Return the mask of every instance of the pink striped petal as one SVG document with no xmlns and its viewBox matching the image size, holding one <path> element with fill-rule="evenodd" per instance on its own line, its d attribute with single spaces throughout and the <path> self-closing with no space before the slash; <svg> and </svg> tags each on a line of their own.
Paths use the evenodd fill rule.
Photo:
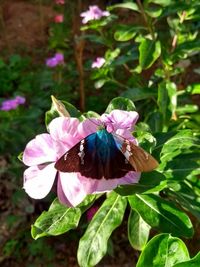
<svg viewBox="0 0 200 267">
<path fill-rule="evenodd" d="M 91 119 L 87 119 L 80 123 L 78 127 L 79 134 L 82 136 L 82 139 L 91 134 L 96 132 L 97 131 L 99 126 L 102 125 L 102 124 L 101 120 L 93 118 Z"/>
<path fill-rule="evenodd" d="M 56 175 L 57 171 L 54 167 L 54 163 L 52 163 L 52 164 L 36 166 L 29 167 L 24 173 L 24 185 L 23 187 L 28 195 L 32 198 L 37 199 L 41 199 L 45 197 L 50 191 L 53 185 Z"/>
<path fill-rule="evenodd" d="M 127 129 L 132 130 L 133 128 L 133 127 L 137 121 L 139 116 L 137 112 L 133 111 L 129 111 L 117 110 L 118 109 L 114 110 L 109 114 L 103 114 L 101 117 L 102 120 L 106 125 L 108 129 L 109 132 L 112 127 L 115 132 L 118 129 Z"/>
<path fill-rule="evenodd" d="M 59 117 L 54 119 L 53 119 L 49 125 L 50 134 L 53 139 L 61 141 L 65 145 L 66 149 L 67 150 L 74 146 L 77 143 L 82 139 L 78 131 L 79 120 L 76 118 Z"/>
<path fill-rule="evenodd" d="M 123 138 L 123 139 L 127 139 L 137 145 L 138 143 L 136 139 L 131 133 L 131 132 L 125 129 L 118 129 L 117 131 L 116 129 L 116 134 Z"/>
<path fill-rule="evenodd" d="M 97 180 L 98 182 L 96 186 L 96 190 L 92 193 L 99 193 L 106 192 L 110 191 L 114 189 L 119 185 L 128 184 L 138 183 L 141 173 L 130 171 L 132 172 L 128 172 L 124 177 L 116 179 L 110 179 L 106 180 L 106 179 Z"/>
<path fill-rule="evenodd" d="M 64 173 L 60 172 L 58 178 L 58 183 L 60 183 L 58 187 L 58 195 L 59 199 L 63 204 L 67 204 L 69 206 L 76 206 L 82 202 L 87 195 L 92 193 L 95 191 L 96 185 L 96 180 L 92 180 L 81 176 L 77 173 Z"/>
<path fill-rule="evenodd" d="M 57 159 L 56 154 L 55 146 L 58 146 L 49 134 L 41 134 L 39 135 L 38 135 L 32 140 L 28 143 L 24 151 L 23 156 L 23 161 L 26 165 L 31 166 L 54 161 Z"/>
</svg>

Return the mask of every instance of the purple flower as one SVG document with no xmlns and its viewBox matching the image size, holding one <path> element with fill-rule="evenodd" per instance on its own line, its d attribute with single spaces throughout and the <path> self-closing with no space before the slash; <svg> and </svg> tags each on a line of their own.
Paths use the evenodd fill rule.
<svg viewBox="0 0 200 267">
<path fill-rule="evenodd" d="M 104 64 L 106 60 L 102 57 L 97 57 L 95 61 L 92 63 L 91 67 L 94 68 L 101 68 Z"/>
<path fill-rule="evenodd" d="M 2 107 L 1 105 L 0 110 L 7 111 L 15 109 L 20 105 L 25 103 L 25 98 L 20 96 L 17 96 L 13 99 L 6 100 L 2 102 Z"/>
<path fill-rule="evenodd" d="M 87 11 L 80 14 L 81 17 L 83 17 L 82 23 L 85 24 L 89 21 L 93 20 L 97 20 L 104 16 L 108 16 L 111 14 L 107 11 L 102 11 L 98 6 L 94 5 L 93 6 L 89 6 L 89 10 L 87 10 Z"/>
<path fill-rule="evenodd" d="M 64 55 L 61 53 L 57 53 L 53 56 L 55 57 L 49 58 L 46 60 L 46 65 L 51 68 L 53 68 L 57 66 L 57 65 L 61 65 L 64 64 Z"/>
<path fill-rule="evenodd" d="M 57 194 L 60 202 L 68 205 L 69 206 L 77 206 L 89 194 L 93 194 L 105 192 L 112 190 L 121 184 L 126 184 L 137 183 L 140 177 L 140 172 L 130 171 L 124 176 L 120 178 L 110 179 L 100 178 L 102 179 L 94 179 L 82 176 L 80 173 L 73 172 L 69 173 L 65 172 L 57 171 L 54 166 L 58 159 L 80 141 L 90 134 L 95 133 L 102 124 L 111 132 L 125 138 L 133 143 L 137 144 L 136 139 L 132 136 L 131 132 L 138 118 L 138 113 L 133 111 L 129 112 L 120 110 L 114 110 L 109 114 L 104 114 L 98 119 L 87 119 L 81 122 L 78 119 L 69 117 L 59 117 L 52 120 L 49 126 L 49 134 L 45 133 L 38 135 L 28 143 L 23 154 L 23 161 L 29 168 L 24 173 L 24 188 L 30 197 L 37 199 L 43 198 L 48 194 L 52 187 L 57 176 Z"/>
<path fill-rule="evenodd" d="M 18 104 L 24 104 L 26 100 L 25 99 L 25 98 L 20 96 L 16 96 L 16 98 L 15 99 Z"/>
<path fill-rule="evenodd" d="M 93 206 L 88 210 L 87 210 L 86 214 L 88 222 L 89 220 L 90 222 L 97 211 L 98 211 L 99 207 L 100 206 Z"/>
</svg>

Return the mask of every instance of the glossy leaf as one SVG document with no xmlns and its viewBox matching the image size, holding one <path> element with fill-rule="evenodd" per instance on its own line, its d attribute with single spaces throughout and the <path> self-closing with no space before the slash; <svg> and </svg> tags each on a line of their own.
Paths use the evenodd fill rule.
<svg viewBox="0 0 200 267">
<path fill-rule="evenodd" d="M 148 243 L 145 248 L 142 252 L 137 263 L 136 267 L 142 267 L 146 266 L 151 267 L 171 267 L 175 264 L 179 262 L 184 261 L 189 259 L 189 254 L 186 246 L 182 240 L 176 237 L 173 237 L 169 234 L 161 234 L 152 238 Z"/>
<path fill-rule="evenodd" d="M 182 211 L 177 208 L 173 203 L 163 199 L 156 195 L 151 194 L 147 195 L 141 195 L 137 194 L 134 196 L 129 197 L 129 201 L 131 208 L 137 211 L 146 223 L 148 223 L 151 227 L 156 229 L 162 232 L 168 232 L 173 234 L 177 236 L 191 237 L 193 234 L 193 229 L 192 224 L 188 216 Z"/>
<path fill-rule="evenodd" d="M 145 29 L 143 27 L 135 26 L 123 25 L 119 25 L 116 32 L 115 31 L 114 36 L 115 40 L 120 41 L 128 41 L 135 37 L 135 36 L 141 29 Z"/>
<path fill-rule="evenodd" d="M 160 160 L 163 162 L 165 162 L 169 161 L 173 158 L 179 155 L 185 151 L 185 152 L 190 148 L 194 146 L 198 148 L 200 148 L 200 140 L 196 137 L 195 133 L 190 130 L 182 130 L 178 132 L 174 135 L 174 136 L 165 141 L 165 142 L 162 147 Z"/>
<path fill-rule="evenodd" d="M 124 97 L 117 97 L 113 99 L 112 99 L 108 106 L 106 110 L 106 113 L 110 113 L 111 111 L 115 109 L 119 109 L 129 111 L 135 111 L 135 106 L 133 102 L 129 99 Z"/>
<path fill-rule="evenodd" d="M 80 240 L 78 251 L 78 261 L 80 266 L 82 267 L 95 266 L 102 258 L 106 254 L 107 250 L 107 246 L 108 240 L 111 234 L 115 228 L 121 224 L 125 210 L 126 206 L 126 199 L 120 196 L 113 192 L 109 194 L 107 199 L 105 200 L 103 204 L 95 214 L 86 231 L 82 238 Z"/>
<path fill-rule="evenodd" d="M 48 211 L 44 211 L 37 219 L 32 227 L 31 233 L 33 238 L 36 239 L 40 238 L 40 237 L 52 235 L 54 236 L 62 234 L 68 231 L 77 227 L 82 214 L 87 208 L 91 206 L 95 199 L 95 195 L 91 195 L 93 196 L 87 196 L 86 198 L 78 207 L 74 208 L 68 207 L 64 205 L 61 204 L 58 200 L 59 199 L 55 199 L 51 205 Z"/>
<path fill-rule="evenodd" d="M 114 191 L 123 196 L 129 196 L 133 195 L 137 193 L 138 194 L 142 194 L 140 193 L 147 194 L 157 192 L 159 192 L 165 188 L 167 187 L 167 181 L 162 181 L 157 185 L 145 185 L 138 183 L 139 184 L 124 185 L 118 186 Z"/>
<path fill-rule="evenodd" d="M 116 4 L 109 7 L 108 10 L 112 10 L 116 8 L 124 8 L 129 9 L 134 11 L 138 11 L 139 13 L 139 9 L 136 3 L 128 2 L 126 3 Z"/>
<path fill-rule="evenodd" d="M 150 17 L 154 18 L 158 18 L 162 13 L 162 8 L 158 6 L 153 6 L 155 7 L 151 7 L 145 8 L 145 11 Z"/>
<path fill-rule="evenodd" d="M 52 104 L 51 109 L 45 113 L 45 123 L 48 130 L 48 126 L 51 121 L 55 118 L 60 116 L 54 105 L 55 104 Z M 80 111 L 76 109 L 77 108 L 73 106 L 73 105 L 66 101 L 61 101 L 64 105 L 66 109 L 72 118 L 73 117 L 77 117 L 77 118 L 81 115 Z"/>
<path fill-rule="evenodd" d="M 181 262 L 174 265 L 172 266 L 175 267 L 199 267 L 200 265 L 200 251 L 196 256 L 191 259 L 187 261 Z"/>
<path fill-rule="evenodd" d="M 137 250 L 143 250 L 148 240 L 149 236 L 149 232 L 151 227 L 146 223 L 138 213 L 132 210 L 131 210 L 128 221 L 128 235 L 129 241 L 132 247 Z"/>
<path fill-rule="evenodd" d="M 194 154 L 193 153 L 191 154 L 181 154 L 178 156 L 174 157 L 175 154 L 172 154 L 172 159 L 167 162 L 161 163 L 159 167 L 163 169 L 164 167 L 164 169 L 162 172 L 165 176 L 168 179 L 172 179 L 181 180 L 185 179 L 192 174 L 194 170 L 199 171 L 200 171 L 200 164 L 198 161 L 200 157 L 198 155 L 198 158 L 193 157 Z"/>
<path fill-rule="evenodd" d="M 169 197 L 176 201 L 177 203 L 185 209 L 192 214 L 200 221 L 200 189 L 199 191 L 200 185 L 198 185 L 198 183 L 199 181 L 197 176 L 195 183 L 195 187 L 192 182 L 191 184 L 189 181 L 178 182 L 176 181 L 169 181 L 168 185 L 170 189 L 171 189 L 169 193 Z"/>
<path fill-rule="evenodd" d="M 141 43 L 139 47 L 139 54 L 140 52 L 139 59 L 139 63 L 141 68 L 143 69 L 147 69 L 157 60 L 161 53 L 161 46 L 159 41 L 156 41 L 148 39 L 142 39 Z"/>
</svg>

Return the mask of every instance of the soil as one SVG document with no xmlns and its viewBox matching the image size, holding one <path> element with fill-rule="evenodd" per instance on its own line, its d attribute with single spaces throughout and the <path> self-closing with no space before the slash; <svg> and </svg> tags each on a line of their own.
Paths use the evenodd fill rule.
<svg viewBox="0 0 200 267">
<path fill-rule="evenodd" d="M 41 6 L 38 4 L 32 4 L 31 1 L 18 1 L 6 0 L 1 3 L 1 10 L 2 15 L 0 37 L 0 49 L 3 53 L 4 50 L 9 51 L 9 53 L 15 53 L 19 51 L 21 52 L 25 49 L 25 53 L 33 51 L 35 48 L 39 49 L 47 43 L 48 35 L 48 29 L 50 22 L 52 22 L 55 12 L 51 6 Z"/>
</svg>

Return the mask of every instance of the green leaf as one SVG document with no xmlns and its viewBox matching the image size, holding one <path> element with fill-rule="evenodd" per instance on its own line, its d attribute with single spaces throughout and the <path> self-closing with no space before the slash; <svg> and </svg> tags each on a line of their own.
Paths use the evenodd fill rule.
<svg viewBox="0 0 200 267">
<path fill-rule="evenodd" d="M 150 172 L 142 173 L 140 178 L 139 183 L 126 185 L 121 185 L 117 187 L 114 191 L 123 196 L 130 196 L 137 193 L 139 194 L 142 193 L 147 194 L 155 192 L 158 192 L 165 188 L 167 186 L 167 182 L 165 177 L 163 174 L 156 171 L 154 171 Z"/>
<path fill-rule="evenodd" d="M 129 241 L 132 247 L 137 250 L 143 250 L 148 240 L 149 236 L 150 227 L 142 218 L 138 213 L 132 210 L 131 210 L 128 221 L 128 235 Z"/>
<path fill-rule="evenodd" d="M 48 127 L 51 121 L 55 118 L 60 116 L 54 105 L 55 104 L 52 104 L 51 109 L 45 113 L 45 124 L 48 130 Z M 81 115 L 80 111 L 76 109 L 77 108 L 73 106 L 73 105 L 66 101 L 58 100 L 61 101 L 63 103 L 66 109 L 67 110 L 71 117 L 75 117 L 77 118 Z"/>
<path fill-rule="evenodd" d="M 197 157 L 199 158 L 193 158 L 194 153 L 190 153 L 188 154 L 181 154 L 178 156 L 174 157 L 173 153 L 172 156 L 172 158 L 166 163 L 160 165 L 159 168 L 161 169 L 165 168 L 164 169 L 162 172 L 165 176 L 168 179 L 183 180 L 190 176 L 194 171 L 199 171 L 200 173 L 200 162 L 197 161 L 200 159 L 200 156 Z"/>
<path fill-rule="evenodd" d="M 200 94 L 200 83 L 195 83 L 197 84 L 192 84 L 188 86 L 187 85 L 186 91 L 190 92 L 192 94 Z"/>
<path fill-rule="evenodd" d="M 141 68 L 143 69 L 147 69 L 157 60 L 161 53 L 161 46 L 159 41 L 156 41 L 148 39 L 142 39 L 141 43 L 139 47 L 139 54 L 140 52 L 139 59 L 139 63 Z"/>
<path fill-rule="evenodd" d="M 87 208 L 91 206 L 94 201 L 96 197 L 95 195 L 90 195 L 85 198 L 85 199 L 78 207 L 74 208 L 68 207 L 60 203 L 57 198 L 54 200 L 50 207 L 48 211 L 44 211 L 37 219 L 32 227 L 31 232 L 33 238 L 36 239 L 40 238 L 40 237 L 52 235 L 54 236 L 62 234 L 68 231 L 77 227 L 82 214 Z"/>
<path fill-rule="evenodd" d="M 184 104 L 186 105 L 177 107 L 176 112 L 178 115 L 183 115 L 189 113 L 194 113 L 198 111 L 199 109 L 200 108 L 196 105 L 190 104 Z"/>
<path fill-rule="evenodd" d="M 110 113 L 112 110 L 117 109 L 129 111 L 135 111 L 135 109 L 136 109 L 134 104 L 130 99 L 123 97 L 117 97 L 113 99 L 112 99 L 107 108 L 105 112 L 108 113 Z"/>
<path fill-rule="evenodd" d="M 23 152 L 21 152 L 18 156 L 17 158 L 22 162 L 23 162 Z"/>
<path fill-rule="evenodd" d="M 159 192 L 165 188 L 167 187 L 167 181 L 165 180 L 166 181 L 162 181 L 157 185 L 144 185 L 139 183 L 137 184 L 125 185 L 121 185 L 117 187 L 114 191 L 123 196 L 129 196 L 133 195 L 137 193 L 138 194 L 142 194 L 140 193 L 147 194 L 157 192 Z"/>
<path fill-rule="evenodd" d="M 139 12 L 139 9 L 136 3 L 128 2 L 126 3 L 116 4 L 109 7 L 108 10 L 112 10 L 116 8 L 124 8 L 131 9 L 131 10 Z"/>
<path fill-rule="evenodd" d="M 142 29 L 144 29 L 144 27 L 138 26 L 122 25 L 118 25 L 117 30 L 114 34 L 114 36 L 115 40 L 120 41 L 128 41 L 135 37 L 136 34 Z"/>
<path fill-rule="evenodd" d="M 167 140 L 165 142 L 163 145 L 160 155 L 161 155 L 160 160 L 165 163 L 169 161 L 173 158 L 183 153 L 189 151 L 188 149 L 194 146 L 198 148 L 200 148 L 200 141 L 191 130 L 182 130 L 178 132 L 174 135 L 174 136 Z"/>
<path fill-rule="evenodd" d="M 174 200 L 181 206 L 192 214 L 200 221 L 200 195 L 195 187 L 187 181 L 181 182 L 174 181 L 170 181 L 169 184 L 169 188 L 171 189 L 169 193 L 168 193 L 170 198 L 171 196 L 173 201 Z M 198 184 L 198 181 L 195 183 Z"/>
<path fill-rule="evenodd" d="M 174 1 L 172 0 L 148 0 L 148 3 L 152 3 L 161 5 L 161 6 L 165 7 L 169 5 Z"/>
<path fill-rule="evenodd" d="M 151 7 L 145 8 L 145 11 L 150 17 L 154 18 L 158 18 L 162 13 L 162 8 L 158 6 L 153 6 L 155 7 Z"/>
<path fill-rule="evenodd" d="M 189 259 L 189 254 L 186 246 L 182 240 L 178 238 L 174 237 L 173 237 L 169 234 L 161 234 L 152 238 L 148 243 L 145 248 L 142 252 L 137 263 L 136 267 L 142 267 L 146 266 L 151 267 L 171 267 L 175 264 L 179 262 L 184 261 Z"/>
<path fill-rule="evenodd" d="M 159 197 L 159 196 L 151 194 L 147 195 L 141 195 L 137 194 L 134 196 L 129 197 L 129 201 L 131 208 L 137 211 L 146 223 L 148 223 L 151 227 L 163 232 L 168 232 L 178 236 L 191 237 L 193 234 L 193 229 L 192 224 L 188 216 L 184 212 L 180 210 L 172 203 Z"/>
<path fill-rule="evenodd" d="M 147 122 L 149 125 L 153 133 L 160 132 L 162 132 L 163 121 L 163 117 L 161 112 L 157 111 L 150 113 L 148 117 Z"/>
<path fill-rule="evenodd" d="M 115 228 L 121 224 L 125 210 L 126 206 L 126 199 L 121 197 L 112 191 L 94 216 L 82 238 L 80 240 L 78 251 L 78 261 L 80 266 L 82 267 L 95 266 L 102 258 L 106 254 L 107 250 L 107 246 L 108 240 L 111 234 Z"/>
<path fill-rule="evenodd" d="M 192 41 L 187 41 L 177 46 L 172 56 L 174 60 L 178 58 L 184 58 L 188 57 L 194 53 L 196 53 L 200 51 L 200 39 L 196 39 Z"/>
<path fill-rule="evenodd" d="M 123 95 L 121 96 L 129 98 L 133 101 L 137 101 L 150 98 L 155 97 L 157 96 L 157 92 L 151 88 L 131 88 L 121 94 Z"/>
<path fill-rule="evenodd" d="M 172 266 L 175 267 L 199 267 L 200 265 L 200 251 L 196 256 L 191 259 L 187 261 L 181 262 L 174 265 Z"/>
<path fill-rule="evenodd" d="M 54 236 L 62 234 L 68 231 L 77 227 L 81 216 L 81 210 L 78 208 L 70 208 L 64 205 L 60 204 L 60 202 L 56 198 L 51 205 L 48 211 L 44 211 L 37 219 L 36 221 L 32 227 L 31 233 L 33 238 L 37 239 L 43 236 L 54 235 Z"/>
</svg>

